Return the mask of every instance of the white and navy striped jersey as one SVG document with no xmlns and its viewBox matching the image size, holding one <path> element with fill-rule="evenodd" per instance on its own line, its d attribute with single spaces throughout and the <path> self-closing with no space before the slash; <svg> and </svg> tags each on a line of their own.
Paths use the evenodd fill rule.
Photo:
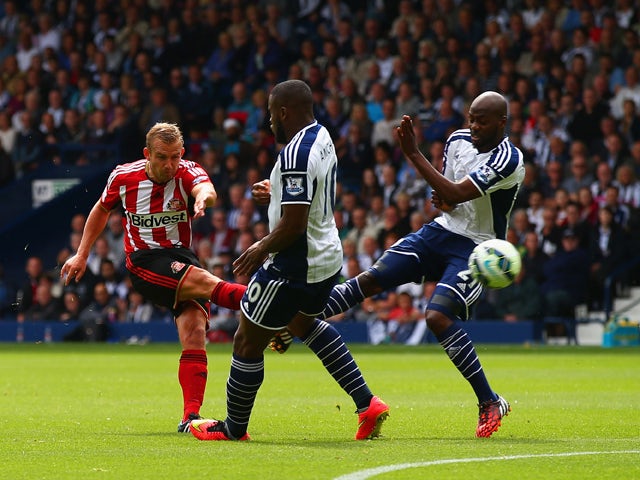
<svg viewBox="0 0 640 480">
<path fill-rule="evenodd" d="M 523 181 L 525 172 L 522 152 L 505 137 L 493 150 L 480 154 L 472 144 L 469 129 L 460 129 L 451 134 L 446 143 L 444 154 L 443 174 L 450 180 L 457 182 L 468 176 L 481 193 L 480 197 L 457 205 L 453 210 L 438 217 L 435 221 L 450 231 L 471 238 L 477 243 L 494 238 L 505 239 L 510 215 L 518 191 Z"/>
<path fill-rule="evenodd" d="M 271 254 L 263 268 L 274 270 L 284 278 L 307 283 L 317 283 L 329 278 L 339 271 L 342 265 L 342 247 L 333 215 L 336 193 L 337 158 L 333 142 L 326 128 L 315 121 L 297 133 L 279 154 L 270 176 L 271 196 L 268 212 L 270 231 L 276 227 L 282 217 L 282 205 L 293 204 L 310 204 L 308 223 L 305 234 L 284 250 Z"/>
<path fill-rule="evenodd" d="M 175 177 L 165 184 L 158 184 L 149 179 L 145 171 L 146 159 L 142 159 L 135 162 L 119 165 L 112 171 L 100 199 L 104 208 L 110 211 L 120 203 L 124 209 L 125 230 L 124 241 L 125 251 L 127 255 L 136 250 L 162 248 L 190 247 L 192 239 L 191 218 L 189 211 L 189 202 L 192 190 L 197 185 L 203 182 L 210 182 L 208 175 L 197 163 L 181 159 Z"/>
</svg>

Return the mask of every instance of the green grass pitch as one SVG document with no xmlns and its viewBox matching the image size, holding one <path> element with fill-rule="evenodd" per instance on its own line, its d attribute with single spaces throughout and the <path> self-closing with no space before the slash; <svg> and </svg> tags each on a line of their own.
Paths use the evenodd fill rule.
<svg viewBox="0 0 640 480">
<path fill-rule="evenodd" d="M 352 345 L 352 351 L 373 391 L 391 405 L 391 414 L 378 440 L 359 442 L 353 440 L 357 423 L 352 401 L 332 380 L 315 357 L 303 344 L 295 344 L 284 356 L 265 351 L 266 373 L 249 428 L 251 442 L 202 442 L 175 431 L 181 412 L 181 393 L 177 382 L 178 344 L 121 345 L 0 344 L 0 479 L 276 479 L 477 479 L 640 479 L 640 348 L 607 349 L 584 347 L 478 345 L 478 352 L 491 385 L 511 402 L 512 411 L 491 439 L 474 438 L 477 413 L 474 394 L 437 345 L 414 347 Z M 231 354 L 231 345 L 209 345 L 209 383 L 202 415 L 223 419 L 225 412 L 225 385 Z"/>
</svg>

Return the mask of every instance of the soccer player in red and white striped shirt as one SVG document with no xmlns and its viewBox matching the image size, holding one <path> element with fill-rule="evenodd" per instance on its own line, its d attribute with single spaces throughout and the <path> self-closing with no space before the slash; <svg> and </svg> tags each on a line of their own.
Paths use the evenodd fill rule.
<svg viewBox="0 0 640 480">
<path fill-rule="evenodd" d="M 189 421 L 198 417 L 205 393 L 207 374 L 207 359 L 205 347 L 205 334 L 208 326 L 210 301 L 224 307 L 237 310 L 246 286 L 224 281 L 202 268 L 190 247 L 192 235 L 191 223 L 193 219 L 203 216 L 207 207 L 212 207 L 218 195 L 206 172 L 196 163 L 182 158 L 185 150 L 182 133 L 177 125 L 157 122 L 147 133 L 143 159 L 116 167 L 109 176 L 105 189 L 88 216 L 77 253 L 66 261 L 61 270 L 61 277 L 66 277 L 66 285 L 73 279 L 80 280 L 85 272 L 89 253 L 95 241 L 105 228 L 111 211 L 121 205 L 124 211 L 125 229 L 124 242 L 127 266 L 134 288 L 152 302 L 172 310 L 182 347 L 178 375 L 183 394 L 184 412 L 177 431 L 188 432 Z"/>
</svg>

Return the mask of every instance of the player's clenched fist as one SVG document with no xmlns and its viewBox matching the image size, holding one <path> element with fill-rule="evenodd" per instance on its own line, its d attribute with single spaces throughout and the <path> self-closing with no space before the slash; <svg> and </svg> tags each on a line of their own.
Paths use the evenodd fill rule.
<svg viewBox="0 0 640 480">
<path fill-rule="evenodd" d="M 260 182 L 253 184 L 251 192 L 252 196 L 256 203 L 260 205 L 264 205 L 269 204 L 270 200 L 271 187 L 269 179 L 265 179 Z"/>
</svg>

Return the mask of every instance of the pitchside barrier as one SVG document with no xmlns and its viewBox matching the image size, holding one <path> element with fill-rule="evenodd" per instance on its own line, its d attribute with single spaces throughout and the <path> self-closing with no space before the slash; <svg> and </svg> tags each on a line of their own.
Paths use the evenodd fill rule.
<svg viewBox="0 0 640 480">
<path fill-rule="evenodd" d="M 58 321 L 44 322 L 28 322 L 0 321 L 0 342 L 23 342 L 36 343 L 61 342 L 67 337 L 77 333 L 80 326 L 79 322 L 62 322 Z M 503 321 L 482 320 L 466 322 L 465 328 L 473 340 L 478 343 L 495 343 L 518 344 L 537 342 L 535 322 L 529 321 L 521 321 L 513 323 L 507 323 Z M 107 341 L 116 343 L 179 342 L 175 326 L 171 323 L 159 322 L 147 323 L 116 323 L 109 325 Z M 368 343 L 367 323 L 349 322 L 333 324 L 347 343 Z M 426 333 L 421 343 L 436 343 L 435 339 L 431 333 Z M 96 336 L 92 337 L 91 333 L 96 331 L 90 329 L 84 341 L 96 341 Z"/>
</svg>

